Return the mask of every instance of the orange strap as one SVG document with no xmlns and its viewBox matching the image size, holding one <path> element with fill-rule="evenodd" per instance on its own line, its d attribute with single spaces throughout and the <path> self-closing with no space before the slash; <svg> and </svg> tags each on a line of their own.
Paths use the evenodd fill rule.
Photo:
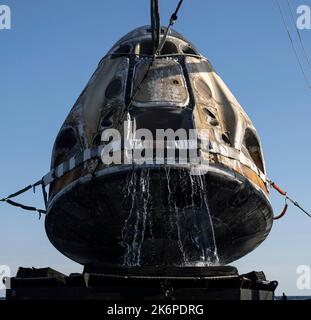
<svg viewBox="0 0 311 320">
<path fill-rule="evenodd" d="M 288 209 L 288 204 L 286 203 L 284 208 L 282 212 L 278 216 L 274 217 L 274 220 L 278 220 L 282 218 L 286 213 Z"/>
<path fill-rule="evenodd" d="M 271 180 L 268 178 L 267 177 L 267 182 L 277 191 L 283 196 L 285 197 L 285 206 L 282 212 L 279 216 L 274 217 L 274 220 L 277 220 L 283 217 L 286 213 L 288 209 L 288 206 L 287 201 L 289 201 L 293 204 L 298 208 L 310 218 L 311 218 L 311 213 L 308 212 L 303 208 L 299 205 L 299 203 L 288 196 L 287 192 L 284 191 L 277 185 Z"/>
<path fill-rule="evenodd" d="M 288 194 L 284 191 L 277 185 L 273 182 L 271 182 L 271 186 L 281 194 L 281 195 L 285 196 Z"/>
</svg>

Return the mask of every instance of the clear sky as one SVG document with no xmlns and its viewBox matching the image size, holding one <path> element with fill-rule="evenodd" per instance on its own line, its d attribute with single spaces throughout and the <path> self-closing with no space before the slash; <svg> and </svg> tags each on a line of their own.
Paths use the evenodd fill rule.
<svg viewBox="0 0 311 320">
<path fill-rule="evenodd" d="M 1 147 L 0 170 L 0 197 L 15 191 L 19 188 L 36 181 L 49 170 L 52 145 L 61 125 L 101 58 L 120 37 L 137 26 L 149 24 L 149 1 L 103 0 L 0 0 L 0 4 L 10 5 L 12 13 L 12 30 L 0 31 L 0 136 Z M 310 144 L 311 91 L 305 84 L 281 21 L 275 1 L 271 0 L 186 0 L 175 28 L 190 39 L 211 62 L 250 116 L 259 132 L 265 151 L 268 174 L 306 207 L 311 209 Z M 242 272 L 264 270 L 269 280 L 279 280 L 279 292 L 295 295 L 311 295 L 311 290 L 299 291 L 296 287 L 296 267 L 302 264 L 311 266 L 311 221 L 292 206 L 286 217 L 275 224 L 269 237 L 257 250 L 233 264 Z M 0 265 L 9 265 L 14 274 L 18 266 L 39 267 L 49 266 L 67 273 L 81 271 L 81 267 L 63 256 L 49 243 L 44 230 L 44 220 L 39 221 L 37 215 L 21 211 L 6 204 L 0 204 Z M 162 22 L 166 24 L 178 0 L 161 0 Z M 19 199 L 25 203 L 43 206 L 39 189 L 36 195 L 29 193 Z M 311 59 L 311 30 L 303 30 L 302 36 Z M 278 197 L 273 195 L 272 200 L 276 212 L 282 211 L 283 201 Z M 301 4 L 311 5 L 311 0 L 292 0 L 295 8 Z M 280 0 L 286 10 L 286 0 Z M 291 24 L 293 36 L 296 32 Z"/>
</svg>

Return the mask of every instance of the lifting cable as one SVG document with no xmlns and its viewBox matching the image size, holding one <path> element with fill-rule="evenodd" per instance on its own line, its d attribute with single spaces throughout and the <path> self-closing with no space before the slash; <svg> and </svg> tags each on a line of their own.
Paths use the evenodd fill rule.
<svg viewBox="0 0 311 320">
<path fill-rule="evenodd" d="M 160 17 L 159 4 L 159 0 L 151 0 L 151 28 L 153 47 L 153 53 L 155 54 L 160 43 L 161 26 Z"/>
<path fill-rule="evenodd" d="M 184 0 L 180 0 L 175 10 L 170 19 L 169 24 L 166 30 L 165 35 L 164 35 L 162 40 L 157 50 L 157 51 L 158 56 L 161 52 L 163 48 L 166 41 L 168 35 L 172 27 L 176 22 L 178 18 L 178 13 L 182 5 Z"/>
<path fill-rule="evenodd" d="M 278 220 L 282 218 L 286 213 L 288 209 L 288 201 L 290 202 L 299 209 L 310 218 L 311 218 L 311 214 L 304 209 L 298 202 L 289 197 L 287 192 L 283 191 L 276 183 L 271 180 L 267 178 L 267 181 L 270 185 L 273 188 L 280 194 L 285 198 L 285 205 L 283 211 L 278 216 L 274 217 L 274 220 Z"/>
</svg>

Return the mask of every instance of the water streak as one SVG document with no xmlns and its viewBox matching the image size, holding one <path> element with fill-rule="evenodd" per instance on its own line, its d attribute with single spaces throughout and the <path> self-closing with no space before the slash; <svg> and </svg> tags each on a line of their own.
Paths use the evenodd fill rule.
<svg viewBox="0 0 311 320">
<path fill-rule="evenodd" d="M 181 264 L 185 266 L 204 266 L 217 265 L 219 261 L 213 223 L 208 200 L 208 193 L 204 174 L 192 175 L 186 169 L 177 171 L 165 166 L 164 170 L 165 174 L 166 191 L 162 195 L 159 186 L 156 190 L 151 188 L 150 169 L 142 169 L 139 171 L 134 170 L 129 174 L 124 191 L 124 197 L 130 200 L 129 213 L 122 230 L 122 239 L 121 244 L 124 249 L 123 265 L 128 266 L 139 266 L 143 265 L 143 249 L 147 231 L 150 239 L 155 240 L 154 228 L 152 216 L 154 208 L 152 203 L 153 193 L 157 193 L 154 197 L 162 197 L 159 202 L 163 203 L 164 209 L 168 214 L 168 230 L 165 238 L 175 243 L 181 257 Z M 165 224 L 166 220 L 161 223 Z"/>
<path fill-rule="evenodd" d="M 134 169 L 128 177 L 125 190 L 125 197 L 131 199 L 131 204 L 128 217 L 125 222 L 122 231 L 122 240 L 121 244 L 125 249 L 123 265 L 128 266 L 141 266 L 141 252 L 145 237 L 147 220 L 149 223 L 150 232 L 152 235 L 152 228 L 151 219 L 148 219 L 149 212 L 148 207 L 151 202 L 150 184 L 149 173 L 149 169 L 144 169 L 137 173 Z"/>
</svg>

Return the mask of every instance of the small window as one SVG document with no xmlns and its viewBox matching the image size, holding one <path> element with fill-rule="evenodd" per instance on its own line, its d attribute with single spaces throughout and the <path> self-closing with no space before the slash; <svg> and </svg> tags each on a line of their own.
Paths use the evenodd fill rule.
<svg viewBox="0 0 311 320">
<path fill-rule="evenodd" d="M 162 55 L 177 54 L 178 52 L 177 46 L 172 42 L 170 41 L 166 41 L 162 49 L 161 53 Z"/>
<path fill-rule="evenodd" d="M 69 127 L 62 130 L 57 137 L 54 148 L 53 159 L 54 157 L 53 166 L 54 167 L 55 167 L 67 160 L 70 155 L 75 152 L 75 151 L 78 147 L 78 141 L 76 137 L 75 133 L 73 129 Z"/>
<path fill-rule="evenodd" d="M 67 160 L 67 157 L 65 153 L 60 153 L 62 154 L 59 154 L 56 158 L 54 162 L 54 167 L 56 167 L 63 163 Z"/>
<path fill-rule="evenodd" d="M 77 140 L 75 136 L 75 134 L 72 128 L 67 128 L 63 130 L 62 130 L 58 136 L 56 140 L 56 147 L 59 149 L 65 149 L 69 150 L 73 148 L 77 142 Z"/>
<path fill-rule="evenodd" d="M 119 55 L 125 54 L 125 55 L 130 53 L 132 48 L 131 45 L 126 44 L 124 45 L 119 46 L 117 50 L 113 53 L 116 54 L 121 54 Z"/>
<path fill-rule="evenodd" d="M 198 51 L 197 53 L 190 45 L 186 46 L 182 46 L 182 50 L 184 54 L 194 55 L 198 55 Z"/>
<path fill-rule="evenodd" d="M 136 54 L 147 55 L 153 55 L 154 53 L 154 45 L 152 41 L 151 40 L 147 40 L 138 44 L 135 51 Z M 163 55 L 176 54 L 179 54 L 177 46 L 172 42 L 170 41 L 166 41 L 161 51 L 162 56 Z"/>
<path fill-rule="evenodd" d="M 151 40 L 147 40 L 145 41 L 144 41 L 139 44 L 138 45 L 138 54 L 145 55 L 153 55 L 154 53 L 154 45 L 152 41 Z"/>
<path fill-rule="evenodd" d="M 250 129 L 246 129 L 244 139 L 244 144 L 250 156 L 254 162 L 257 167 L 263 172 L 264 172 L 264 164 L 263 159 L 262 152 L 259 140 L 255 133 Z"/>
</svg>

